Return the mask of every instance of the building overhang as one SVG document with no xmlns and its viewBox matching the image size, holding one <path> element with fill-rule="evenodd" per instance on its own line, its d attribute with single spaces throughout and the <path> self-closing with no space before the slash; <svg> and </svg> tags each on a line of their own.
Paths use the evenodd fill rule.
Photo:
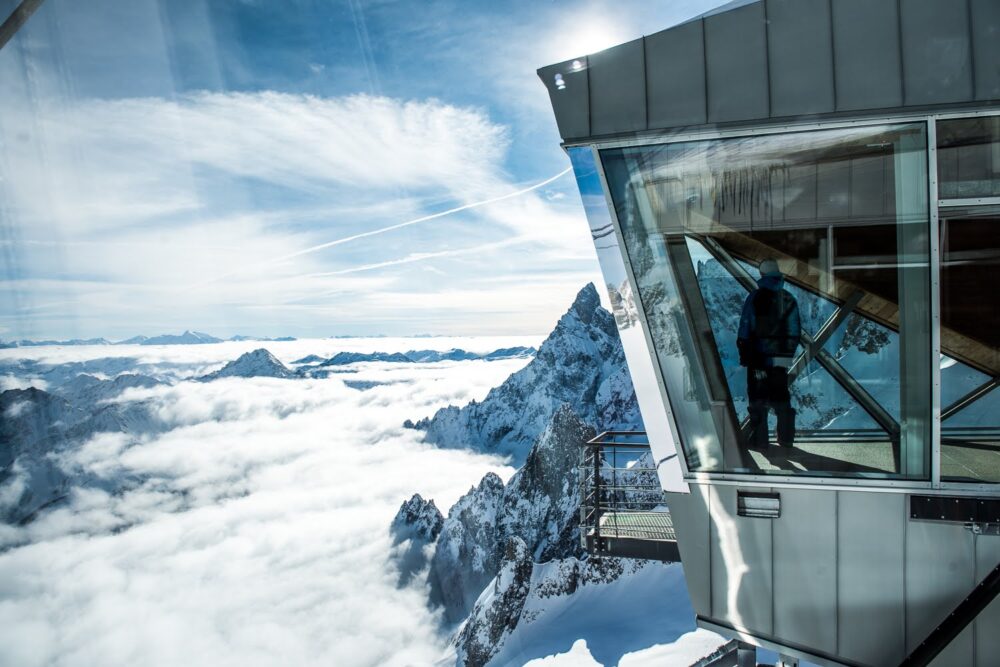
<svg viewBox="0 0 1000 667">
<path fill-rule="evenodd" d="M 926 0 L 899 3 L 895 0 L 758 0 L 738 3 L 659 32 L 602 51 L 543 67 L 537 73 L 548 90 L 561 138 L 568 144 L 653 133 L 660 134 L 809 120 L 822 121 L 873 116 L 891 116 L 1000 105 L 1000 4 L 986 0 L 961 3 Z"/>
</svg>

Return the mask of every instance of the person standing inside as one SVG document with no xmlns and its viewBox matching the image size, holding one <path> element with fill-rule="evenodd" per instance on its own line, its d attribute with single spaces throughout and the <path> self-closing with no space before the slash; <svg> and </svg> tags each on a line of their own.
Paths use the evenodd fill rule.
<svg viewBox="0 0 1000 667">
<path fill-rule="evenodd" d="M 788 372 L 800 340 L 801 326 L 797 301 L 784 287 L 784 278 L 776 261 L 771 258 L 760 263 L 761 278 L 757 282 L 759 287 L 751 292 L 743 306 L 737 340 L 740 364 L 747 368 L 747 392 L 749 404 L 750 448 L 762 449 L 769 445 L 768 422 L 768 410 L 773 409 L 777 419 L 777 438 L 779 446 L 790 447 L 794 446 L 795 413 L 790 400 Z"/>
</svg>

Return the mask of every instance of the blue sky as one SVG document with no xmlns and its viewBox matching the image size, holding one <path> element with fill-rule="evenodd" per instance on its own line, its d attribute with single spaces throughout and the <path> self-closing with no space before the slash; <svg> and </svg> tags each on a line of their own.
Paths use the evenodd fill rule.
<svg viewBox="0 0 1000 667">
<path fill-rule="evenodd" d="M 578 192 L 570 175 L 516 197 L 332 245 L 335 241 L 520 191 L 568 168 L 537 68 L 658 30 L 722 4 L 716 0 L 665 2 L 430 2 L 278 0 L 132 0 L 128 2 L 49 0 L 0 54 L 0 198 L 0 258 L 5 286 L 0 292 L 0 338 L 96 336 L 119 337 L 195 328 L 219 335 L 525 334 L 546 332 L 582 284 L 600 278 Z M 4 17 L 15 1 L 0 0 Z"/>
</svg>

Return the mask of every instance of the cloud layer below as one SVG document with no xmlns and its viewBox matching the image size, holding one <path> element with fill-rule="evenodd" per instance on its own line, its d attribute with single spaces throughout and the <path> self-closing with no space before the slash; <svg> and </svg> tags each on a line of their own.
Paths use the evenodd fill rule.
<svg viewBox="0 0 1000 667">
<path fill-rule="evenodd" d="M 143 481 L 120 495 L 76 488 L 68 504 L 24 528 L 6 529 L 3 541 L 28 538 L 31 543 L 0 554 L 0 663 L 24 665 L 373 665 L 428 664 L 438 657 L 442 648 L 422 589 L 397 589 L 395 574 L 385 559 L 391 547 L 386 527 L 403 499 L 418 491 L 445 509 L 490 469 L 507 477 L 512 471 L 494 458 L 424 447 L 416 433 L 399 427 L 406 418 L 421 417 L 448 403 L 481 398 L 525 360 L 412 366 L 366 365 L 350 377 L 385 382 L 366 391 L 351 390 L 338 380 L 231 379 L 202 384 L 188 382 L 126 395 L 125 400 L 151 400 L 168 433 L 136 443 L 121 435 L 98 435 L 61 461 L 64 466 L 101 478 L 127 474 Z M 426 340 L 395 341 L 386 347 L 426 347 Z"/>
</svg>

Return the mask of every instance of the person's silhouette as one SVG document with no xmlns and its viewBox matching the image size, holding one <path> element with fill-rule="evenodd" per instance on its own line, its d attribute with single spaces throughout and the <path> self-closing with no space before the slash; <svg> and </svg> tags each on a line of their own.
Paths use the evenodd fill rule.
<svg viewBox="0 0 1000 667">
<path fill-rule="evenodd" d="M 777 419 L 777 440 L 780 445 L 790 447 L 794 445 L 795 411 L 791 406 L 788 382 L 788 371 L 800 340 L 801 328 L 798 306 L 795 298 L 783 288 L 784 278 L 775 259 L 767 259 L 760 263 L 761 277 L 758 281 L 758 289 L 752 291 L 744 303 L 738 332 L 737 343 L 741 365 L 747 367 L 747 391 L 749 403 L 750 437 L 749 446 L 762 449 L 768 445 L 768 409 L 774 409 Z"/>
</svg>

